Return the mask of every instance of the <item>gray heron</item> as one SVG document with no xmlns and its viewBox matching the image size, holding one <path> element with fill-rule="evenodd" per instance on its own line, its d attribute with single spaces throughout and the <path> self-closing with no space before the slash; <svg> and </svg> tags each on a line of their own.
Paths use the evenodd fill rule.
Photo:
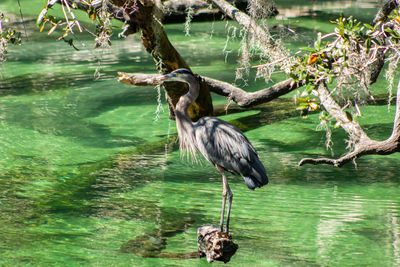
<svg viewBox="0 0 400 267">
<path fill-rule="evenodd" d="M 233 195 L 228 183 L 225 172 L 227 171 L 236 174 L 240 174 L 243 178 L 248 188 L 253 190 L 257 187 L 261 187 L 268 184 L 268 178 L 264 167 L 260 160 L 256 151 L 250 142 L 238 128 L 216 117 L 203 117 L 196 122 L 192 121 L 188 113 L 188 108 L 194 100 L 198 97 L 200 85 L 198 80 L 190 70 L 184 69 L 179 69 L 162 76 L 158 80 L 159 82 L 172 81 L 177 81 L 187 83 L 189 87 L 188 91 L 185 95 L 181 96 L 175 107 L 176 124 L 179 138 L 181 151 L 186 151 L 194 157 L 196 157 L 196 152 L 200 152 L 209 162 L 215 166 L 222 176 L 223 189 L 222 196 L 222 208 L 220 220 L 219 230 L 223 232 L 224 217 L 225 213 L 226 200 L 228 196 L 228 205 L 226 219 L 226 233 L 229 233 L 229 221 Z"/>
</svg>

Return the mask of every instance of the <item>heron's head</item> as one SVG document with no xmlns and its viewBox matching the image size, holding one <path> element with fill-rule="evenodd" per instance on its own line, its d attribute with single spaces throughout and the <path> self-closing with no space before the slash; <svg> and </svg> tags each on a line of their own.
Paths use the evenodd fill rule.
<svg viewBox="0 0 400 267">
<path fill-rule="evenodd" d="M 188 83 L 192 82 L 195 77 L 194 76 L 194 75 L 190 70 L 186 69 L 178 69 L 168 74 L 162 76 L 160 80 L 163 81 L 176 81 Z"/>
</svg>

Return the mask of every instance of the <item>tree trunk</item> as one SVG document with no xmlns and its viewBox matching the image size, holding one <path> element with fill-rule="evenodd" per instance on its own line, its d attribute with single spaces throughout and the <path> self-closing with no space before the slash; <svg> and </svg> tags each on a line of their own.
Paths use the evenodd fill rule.
<svg viewBox="0 0 400 267">
<path fill-rule="evenodd" d="M 157 68 L 159 72 L 165 74 L 179 68 L 190 68 L 170 42 L 165 32 L 161 22 L 162 18 L 162 12 L 155 1 L 151 0 L 134 1 L 128 0 L 108 0 L 114 5 L 120 7 L 125 18 L 125 22 L 129 24 L 132 29 L 140 29 L 142 42 L 147 52 L 149 52 L 155 61 Z M 206 115 L 212 115 L 213 111 L 212 100 L 207 86 L 200 86 L 200 92 L 199 96 L 196 100 L 189 108 L 189 114 L 194 121 Z M 174 117 L 173 110 L 181 95 L 185 94 L 188 89 L 186 85 L 181 83 L 169 83 L 164 85 L 166 95 L 170 108 L 170 117 Z"/>
</svg>

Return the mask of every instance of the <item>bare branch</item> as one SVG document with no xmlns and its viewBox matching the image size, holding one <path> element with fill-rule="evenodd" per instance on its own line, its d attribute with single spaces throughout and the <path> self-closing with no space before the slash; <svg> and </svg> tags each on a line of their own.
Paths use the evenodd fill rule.
<svg viewBox="0 0 400 267">
<path fill-rule="evenodd" d="M 358 123 L 348 119 L 345 114 L 336 103 L 332 103 L 331 95 L 325 95 L 328 91 L 325 85 L 319 85 L 318 92 L 323 95 L 324 102 L 321 102 L 327 110 L 329 109 L 332 116 L 343 124 L 340 126 L 349 133 L 350 138 L 355 141 L 354 150 L 344 155 L 337 159 L 323 158 L 319 158 L 315 159 L 311 158 L 304 158 L 298 163 L 300 167 L 305 164 L 329 164 L 339 168 L 348 162 L 353 161 L 362 156 L 374 154 L 385 155 L 391 154 L 396 152 L 400 152 L 400 79 L 397 90 L 396 112 L 392 134 L 387 140 L 381 141 L 370 140 Z"/>
<path fill-rule="evenodd" d="M 367 142 L 360 142 L 355 150 L 344 155 L 337 159 L 333 159 L 322 157 L 324 158 L 315 158 L 317 159 L 309 158 L 305 158 L 301 160 L 298 164 L 300 166 L 307 164 L 311 164 L 315 165 L 322 164 L 327 164 L 332 165 L 336 167 L 340 167 L 349 162 L 354 161 L 358 158 L 362 156 L 375 154 L 382 155 L 388 155 L 396 152 L 400 152 L 399 140 L 394 140 L 393 138 L 389 138 L 384 141 L 377 141 L 371 140 Z"/>
<path fill-rule="evenodd" d="M 248 107 L 268 102 L 300 87 L 303 84 L 296 83 L 291 79 L 286 80 L 278 83 L 268 88 L 260 90 L 256 92 L 247 92 L 228 83 L 202 76 L 202 80 L 209 86 L 210 91 L 223 96 L 227 97 L 235 102 L 242 107 Z"/>
<path fill-rule="evenodd" d="M 355 159 L 354 153 L 349 153 L 344 156 L 338 159 L 324 158 L 315 158 L 317 159 L 311 158 L 304 158 L 297 164 L 300 166 L 304 165 L 305 164 L 314 164 L 312 165 L 325 164 L 332 165 L 335 167 L 340 167 L 349 162 Z"/>
<path fill-rule="evenodd" d="M 248 107 L 268 102 L 300 87 L 303 84 L 296 83 L 291 79 L 280 82 L 268 88 L 260 90 L 256 92 L 247 92 L 239 88 L 228 83 L 204 76 L 200 76 L 200 83 L 208 87 L 210 91 L 228 98 L 234 101 L 241 107 Z M 119 81 L 125 84 L 140 86 L 156 86 L 158 83 L 159 74 L 126 73 L 119 72 Z"/>
<path fill-rule="evenodd" d="M 122 83 L 130 85 L 139 86 L 154 86 L 158 85 L 157 80 L 157 78 L 161 76 L 158 74 L 148 74 L 136 73 L 130 74 L 128 73 L 118 72 L 119 78 L 118 76 L 118 80 Z"/>
<path fill-rule="evenodd" d="M 347 113 L 337 104 L 332 95 L 329 91 L 325 83 L 320 83 L 317 88 L 317 92 L 318 92 L 321 103 L 324 107 L 329 113 L 340 125 L 350 136 L 352 142 L 357 143 L 361 140 L 365 141 L 366 140 L 370 140 L 366 134 L 362 129 L 358 122 L 354 121 L 353 119 L 349 117 Z"/>
</svg>

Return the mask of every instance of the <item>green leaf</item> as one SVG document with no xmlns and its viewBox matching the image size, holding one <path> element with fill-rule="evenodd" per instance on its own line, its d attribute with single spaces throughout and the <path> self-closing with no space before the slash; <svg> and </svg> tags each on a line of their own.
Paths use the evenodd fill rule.
<svg viewBox="0 0 400 267">
<path fill-rule="evenodd" d="M 50 21 L 54 23 L 57 23 L 58 22 L 57 18 L 51 15 L 47 15 L 46 18 Z"/>
<path fill-rule="evenodd" d="M 373 29 L 374 27 L 369 24 L 365 23 L 364 22 L 364 26 L 368 28 L 369 29 Z"/>
<path fill-rule="evenodd" d="M 301 105 L 303 103 L 307 103 L 307 102 L 309 99 L 309 97 L 305 98 L 296 98 L 296 101 L 301 102 L 299 104 Z"/>
<path fill-rule="evenodd" d="M 48 32 L 48 35 L 51 35 L 57 27 L 57 24 L 56 24 L 54 25 L 53 26 Z"/>
<path fill-rule="evenodd" d="M 313 90 L 315 89 L 315 85 L 313 84 L 308 84 L 305 90 L 308 94 L 309 93 Z"/>
<path fill-rule="evenodd" d="M 371 39 L 369 38 L 367 38 L 365 42 L 366 48 L 367 50 L 367 54 L 368 53 L 371 46 Z"/>
<path fill-rule="evenodd" d="M 36 22 L 37 26 L 39 27 L 41 26 L 46 15 L 48 10 L 47 9 L 43 9 L 39 15 Z"/>
<path fill-rule="evenodd" d="M 47 21 L 44 21 L 44 22 L 41 27 L 40 30 L 40 32 L 42 32 L 44 28 Z"/>
<path fill-rule="evenodd" d="M 389 33 L 390 34 L 395 34 L 395 33 L 392 29 L 388 28 L 385 28 L 385 32 Z"/>
<path fill-rule="evenodd" d="M 377 45 L 379 45 L 377 46 L 381 45 L 380 41 L 375 38 L 372 38 L 371 41 Z"/>
<path fill-rule="evenodd" d="M 291 78 L 295 81 L 299 81 L 299 79 L 297 75 L 293 73 L 291 73 L 289 74 Z"/>
<path fill-rule="evenodd" d="M 301 50 L 307 51 L 313 53 L 317 51 L 313 48 L 307 47 L 300 47 L 300 51 Z"/>
<path fill-rule="evenodd" d="M 49 1 L 49 2 L 47 6 L 48 7 L 50 8 L 51 7 L 55 5 L 57 1 L 58 0 L 53 0 Z"/>
<path fill-rule="evenodd" d="M 305 108 L 301 106 L 297 107 L 296 106 L 296 110 L 302 111 L 306 109 L 307 108 Z"/>
<path fill-rule="evenodd" d="M 345 114 L 347 118 L 349 121 L 353 121 L 353 118 L 351 113 L 347 111 L 345 111 Z"/>
<path fill-rule="evenodd" d="M 318 34 L 317 41 L 314 42 L 314 47 L 316 51 L 319 51 L 321 47 L 321 33 L 319 32 Z"/>
</svg>

